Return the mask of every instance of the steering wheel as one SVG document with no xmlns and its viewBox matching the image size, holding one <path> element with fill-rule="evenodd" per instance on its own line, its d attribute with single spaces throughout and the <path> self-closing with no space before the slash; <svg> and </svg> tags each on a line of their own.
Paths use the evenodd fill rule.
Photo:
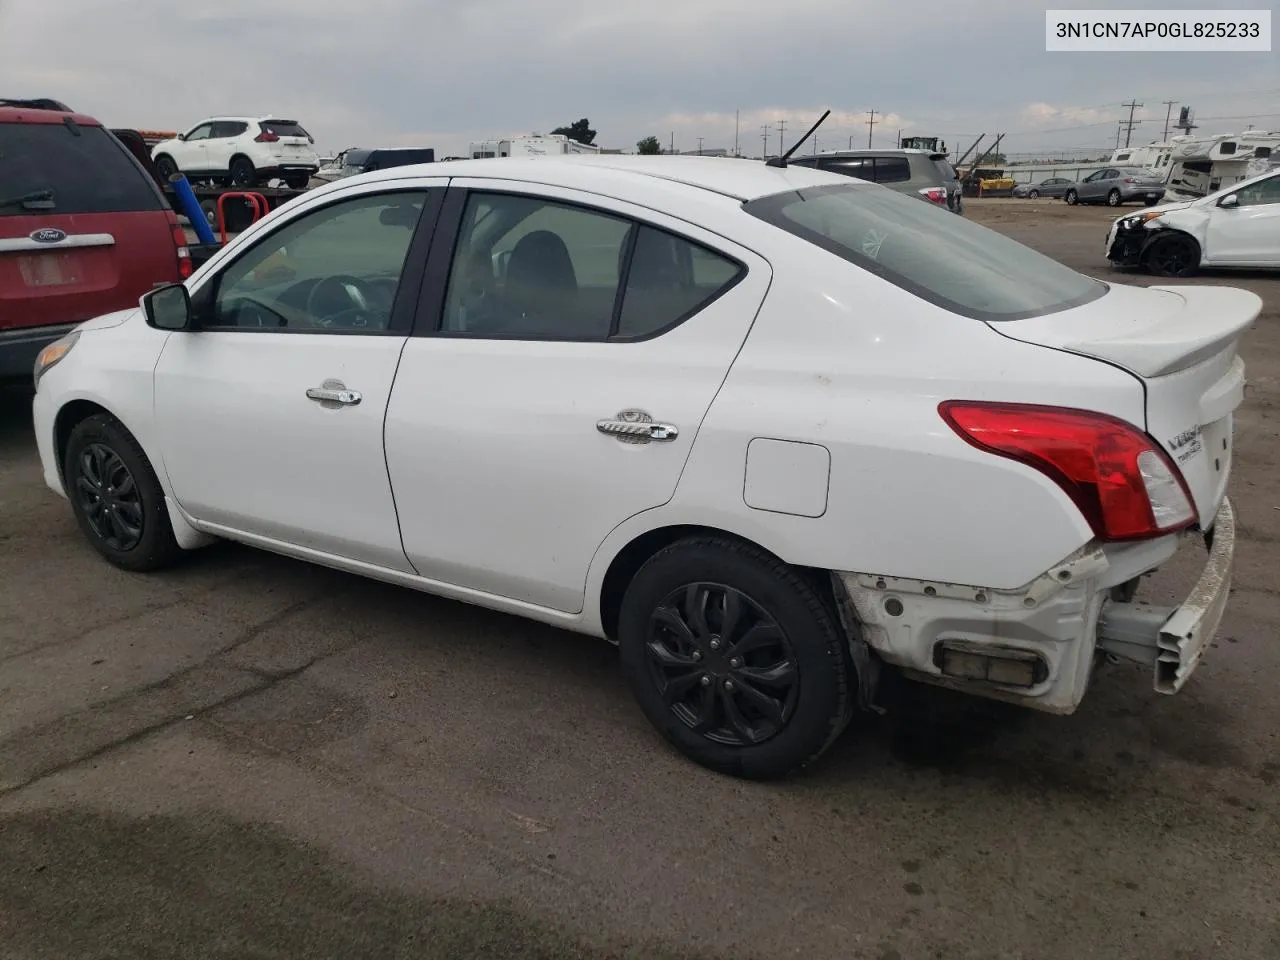
<svg viewBox="0 0 1280 960">
<path fill-rule="evenodd" d="M 370 287 L 361 279 L 348 275 L 330 275 L 319 280 L 308 293 L 306 301 L 306 313 L 313 323 L 322 328 L 357 328 L 369 326 L 375 319 L 375 298 Z"/>
</svg>

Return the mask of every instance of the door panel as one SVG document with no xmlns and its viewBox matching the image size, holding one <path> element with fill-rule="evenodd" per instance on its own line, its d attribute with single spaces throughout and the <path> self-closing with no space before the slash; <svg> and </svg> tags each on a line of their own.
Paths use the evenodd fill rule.
<svg viewBox="0 0 1280 960">
<path fill-rule="evenodd" d="M 670 500 L 699 426 L 752 323 L 768 288 L 771 270 L 763 259 L 718 237 L 644 209 L 593 196 L 591 203 L 604 214 L 590 225 L 559 209 L 536 214 L 538 227 L 509 249 L 508 237 L 523 229 L 502 224 L 502 205 L 490 203 L 494 236 L 469 227 L 488 200 L 475 193 L 460 218 L 463 224 L 439 334 L 412 337 L 405 348 L 387 414 L 385 431 L 388 463 L 406 552 L 420 574 L 446 583 L 570 613 L 582 610 L 586 571 L 598 546 L 619 522 Z M 633 416 L 631 409 L 676 429 L 669 439 L 635 443 L 600 429 L 600 422 Z M 613 324 L 623 339 L 602 340 L 598 312 L 629 258 L 631 267 Z M 503 188 L 480 181 L 452 181 L 446 211 L 463 199 L 459 186 Z M 573 192 L 529 187 L 527 193 L 543 199 L 575 200 Z M 540 264 L 546 287 L 530 293 L 525 268 Z M 618 230 L 618 218 L 639 220 L 670 231 Z M 518 317 L 529 317 L 541 339 L 520 339 Z M 575 330 L 597 339 L 571 342 Z M 566 248 L 544 237 L 555 233 Z"/>
<path fill-rule="evenodd" d="M 180 170 L 186 173 L 201 173 L 209 170 L 208 153 L 208 139 L 212 130 L 212 123 L 204 123 L 189 132 L 186 139 L 172 145 L 175 160 Z"/>
<path fill-rule="evenodd" d="M 203 324 L 198 331 L 171 334 L 155 372 L 155 405 L 163 462 L 178 503 L 197 520 L 408 573 L 383 453 L 382 421 L 409 325 L 440 195 L 415 182 L 413 190 L 392 192 L 377 184 L 340 200 L 306 205 L 192 294 Z M 356 402 L 335 402 L 315 390 L 352 391 Z"/>
<path fill-rule="evenodd" d="M 1235 195 L 1239 198 L 1239 206 L 1235 208 L 1212 207 L 1207 235 L 1208 259 L 1210 263 L 1261 265 L 1280 265 L 1280 174 L 1236 191 Z"/>
</svg>

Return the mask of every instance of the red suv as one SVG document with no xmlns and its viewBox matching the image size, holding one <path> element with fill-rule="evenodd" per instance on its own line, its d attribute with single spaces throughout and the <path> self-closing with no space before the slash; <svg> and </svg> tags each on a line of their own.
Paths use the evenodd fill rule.
<svg viewBox="0 0 1280 960">
<path fill-rule="evenodd" d="M 177 282 L 192 273 L 185 232 L 154 179 L 118 139 L 94 119 L 72 112 L 56 101 L 0 101 L 0 380 L 29 376 L 40 349 L 69 332 L 76 324 L 102 314 L 136 306 L 140 296 L 158 284 Z"/>
</svg>

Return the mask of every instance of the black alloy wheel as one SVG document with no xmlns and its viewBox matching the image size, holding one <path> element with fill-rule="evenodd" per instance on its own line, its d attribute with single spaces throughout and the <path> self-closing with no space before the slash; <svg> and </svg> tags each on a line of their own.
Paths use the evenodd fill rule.
<svg viewBox="0 0 1280 960">
<path fill-rule="evenodd" d="M 659 551 L 641 567 L 626 590 L 619 615 L 617 636 L 626 678 L 643 712 L 664 737 L 689 759 L 712 770 L 744 778 L 769 779 L 794 773 L 822 755 L 851 721 L 857 683 L 848 641 L 817 580 L 750 544 L 725 537 L 707 535 L 679 541 Z"/>
<path fill-rule="evenodd" d="M 735 746 L 762 743 L 776 735 L 789 720 L 799 695 L 799 680 L 795 656 L 788 639 L 775 620 L 747 595 L 723 584 L 699 582 L 674 590 L 652 611 L 646 647 L 651 677 L 668 706 L 687 727 L 714 742 Z"/>
<path fill-rule="evenodd" d="M 141 541 L 146 520 L 138 486 L 125 463 L 115 451 L 101 443 L 90 443 L 79 451 L 73 489 L 79 505 L 91 529 L 111 549 L 119 551 L 133 550 Z"/>
<path fill-rule="evenodd" d="M 1181 278 L 1192 276 L 1197 270 L 1200 260 L 1200 247 L 1192 237 L 1179 233 L 1170 233 L 1153 241 L 1144 258 L 1145 265 L 1150 272 L 1159 276 Z"/>
<path fill-rule="evenodd" d="M 70 432 L 63 454 L 63 483 L 79 527 L 92 546 L 107 560 L 120 568 L 137 572 L 156 570 L 174 563 L 182 553 L 173 532 L 163 489 L 138 441 L 118 420 L 104 412 L 79 421 Z"/>
</svg>

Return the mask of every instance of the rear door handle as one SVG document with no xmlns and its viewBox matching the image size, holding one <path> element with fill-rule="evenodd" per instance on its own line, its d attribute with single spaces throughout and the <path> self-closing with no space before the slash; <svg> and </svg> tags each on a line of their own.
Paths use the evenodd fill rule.
<svg viewBox="0 0 1280 960">
<path fill-rule="evenodd" d="M 647 443 L 651 441 L 668 442 L 677 439 L 680 430 L 673 424 L 656 422 L 646 413 L 638 410 L 627 410 L 621 412 L 614 418 L 597 421 L 597 431 L 611 435 L 624 442 L 635 443 Z"/>
<path fill-rule="evenodd" d="M 319 387 L 313 387 L 306 390 L 307 397 L 318 402 L 345 405 L 354 405 L 359 404 L 362 398 L 360 393 L 346 388 L 340 381 L 327 380 Z"/>
</svg>

